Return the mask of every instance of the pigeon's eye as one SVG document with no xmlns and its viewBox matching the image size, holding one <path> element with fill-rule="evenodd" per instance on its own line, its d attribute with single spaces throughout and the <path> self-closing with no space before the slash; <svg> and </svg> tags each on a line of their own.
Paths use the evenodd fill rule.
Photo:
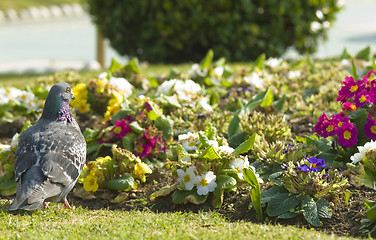
<svg viewBox="0 0 376 240">
<path fill-rule="evenodd" d="M 66 89 L 67 94 L 68 93 L 70 92 L 70 88 L 68 86 Z"/>
</svg>

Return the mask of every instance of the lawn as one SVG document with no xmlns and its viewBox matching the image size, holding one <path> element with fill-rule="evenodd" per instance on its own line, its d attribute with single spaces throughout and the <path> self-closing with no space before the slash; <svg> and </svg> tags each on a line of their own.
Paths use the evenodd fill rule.
<svg viewBox="0 0 376 240">
<path fill-rule="evenodd" d="M 43 6 L 58 5 L 65 4 L 82 3 L 82 0 L 15 0 L 17 1 L 11 0 L 3 0 L 1 1 L 0 2 L 0 10 L 4 11 L 8 9 L 20 10 L 26 8 L 33 6 L 36 7 Z"/>
</svg>

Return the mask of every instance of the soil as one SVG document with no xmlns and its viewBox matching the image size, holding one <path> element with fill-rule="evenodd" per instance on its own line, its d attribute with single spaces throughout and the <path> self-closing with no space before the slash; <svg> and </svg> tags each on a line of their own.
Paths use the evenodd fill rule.
<svg viewBox="0 0 376 240">
<path fill-rule="evenodd" d="M 98 191 L 92 196 L 84 200 L 76 195 L 79 188 L 75 188 L 68 196 L 69 202 L 75 206 L 81 206 L 88 209 L 104 209 L 129 211 L 135 209 L 139 210 L 148 209 L 154 212 L 188 212 L 216 211 L 229 221 L 233 222 L 238 221 L 253 222 L 257 223 L 255 210 L 249 210 L 250 198 L 250 190 L 248 186 L 240 186 L 236 192 L 225 194 L 223 205 L 217 209 L 212 207 L 209 201 L 201 205 L 197 205 L 190 203 L 178 205 L 172 203 L 171 195 L 150 199 L 150 195 L 154 192 L 165 186 L 174 184 L 174 180 L 167 169 L 163 168 L 148 175 L 146 182 L 139 185 L 137 190 L 121 193 L 123 201 L 115 204 L 114 199 L 120 193 L 106 190 Z M 334 207 L 333 217 L 329 219 L 322 219 L 323 226 L 315 229 L 323 232 L 340 236 L 350 236 L 357 237 L 361 236 L 359 229 L 361 226 L 361 220 L 365 218 L 367 209 L 364 203 L 367 200 L 372 200 L 376 199 L 376 191 L 366 187 L 359 187 L 352 185 L 347 188 L 351 193 L 348 205 L 345 204 L 344 196 Z M 313 119 L 303 117 L 290 122 L 293 133 L 300 136 L 311 133 L 313 126 Z M 4 127 L 0 123 L 0 141 L 10 142 L 11 136 L 22 128 L 22 119 Z M 267 220 L 273 224 L 290 225 L 306 228 L 313 228 L 306 221 L 303 216 L 299 216 L 291 219 L 283 220 L 271 218 Z M 81 127 L 100 123 L 99 119 L 81 119 L 84 124 Z"/>
</svg>

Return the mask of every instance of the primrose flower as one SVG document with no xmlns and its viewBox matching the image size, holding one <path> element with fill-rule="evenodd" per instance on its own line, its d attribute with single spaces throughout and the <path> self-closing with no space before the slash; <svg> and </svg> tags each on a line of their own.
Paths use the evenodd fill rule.
<svg viewBox="0 0 376 240">
<path fill-rule="evenodd" d="M 332 136 L 336 134 L 336 130 L 335 132 L 338 123 L 337 122 L 335 117 L 334 120 L 331 116 L 330 118 L 323 112 L 324 113 L 320 116 L 318 121 L 315 127 L 314 128 L 314 132 L 317 132 L 320 136 L 325 138 L 329 136 Z"/>
<path fill-rule="evenodd" d="M 178 141 L 183 147 L 186 151 L 193 151 L 197 150 L 199 143 L 200 143 L 198 134 L 196 133 L 192 133 L 190 132 L 186 134 L 182 134 L 178 136 Z"/>
<path fill-rule="evenodd" d="M 215 183 L 216 177 L 212 171 L 208 171 L 203 175 L 198 177 L 197 194 L 200 195 L 207 195 L 209 192 L 213 192 L 217 186 L 216 181 Z"/>
<path fill-rule="evenodd" d="M 148 165 L 140 161 L 141 162 L 137 162 L 134 168 L 134 171 L 136 175 L 140 178 L 142 182 L 144 182 L 146 181 L 146 177 L 145 174 L 149 174 L 153 172 L 152 171 Z"/>
<path fill-rule="evenodd" d="M 352 164 L 355 164 L 359 162 L 365 158 L 367 153 L 371 151 L 375 151 L 376 149 L 376 141 L 370 140 L 372 141 L 368 142 L 363 146 L 358 146 L 358 153 L 356 153 L 352 156 L 349 158 L 352 160 Z"/>
<path fill-rule="evenodd" d="M 295 169 L 298 169 L 302 171 L 303 172 L 309 172 L 311 170 L 310 167 L 309 168 L 306 164 L 302 164 L 302 165 L 295 167 Z"/>
<path fill-rule="evenodd" d="M 200 65 L 196 63 L 197 64 L 193 64 L 188 72 L 189 76 L 193 77 L 191 78 L 201 77 L 205 77 L 207 74 L 207 69 L 201 69 Z"/>
<path fill-rule="evenodd" d="M 245 168 L 249 168 L 248 156 L 243 159 L 238 157 L 239 158 L 236 158 L 229 164 L 230 168 L 231 168 L 237 171 L 237 172 L 239 179 L 243 179 L 243 169 Z"/>
<path fill-rule="evenodd" d="M 198 183 L 198 180 L 196 167 L 192 166 L 190 166 L 185 171 L 181 169 L 177 169 L 178 179 L 177 178 L 178 183 L 182 184 L 186 190 L 192 190 L 194 186 Z"/>
<path fill-rule="evenodd" d="M 279 66 L 282 64 L 283 60 L 279 58 L 269 58 L 265 61 L 265 65 L 266 65 L 272 68 Z"/>
<path fill-rule="evenodd" d="M 288 74 L 288 78 L 291 79 L 295 79 L 300 77 L 301 76 L 301 72 L 299 71 L 289 71 Z"/>
<path fill-rule="evenodd" d="M 121 121 L 115 121 L 115 125 L 112 131 L 115 133 L 115 137 L 118 138 L 122 138 L 127 134 L 132 131 L 131 127 L 129 126 L 127 121 L 123 119 L 119 120 Z"/>
<path fill-rule="evenodd" d="M 11 150 L 11 146 L 9 145 L 4 144 L 0 144 L 0 152 L 6 152 Z"/>
<path fill-rule="evenodd" d="M 343 110 L 345 111 L 349 111 L 353 112 L 357 110 L 356 104 L 349 102 L 345 101 L 347 102 L 344 102 L 343 106 Z"/>
<path fill-rule="evenodd" d="M 371 97 L 366 91 L 362 91 L 362 92 L 357 93 L 355 96 L 354 102 L 356 106 L 356 108 L 360 108 L 361 107 L 367 103 L 370 103 L 371 101 Z"/>
<path fill-rule="evenodd" d="M 190 156 L 188 155 L 187 155 L 180 157 L 179 155 L 179 159 L 180 163 L 187 165 L 191 165 L 192 164 L 192 160 Z"/>
<path fill-rule="evenodd" d="M 18 133 L 17 133 L 13 135 L 10 146 L 12 148 L 10 149 L 16 150 L 17 146 L 18 146 L 18 142 L 20 134 Z"/>
<path fill-rule="evenodd" d="M 375 119 L 368 114 L 368 119 L 363 128 L 364 132 L 366 137 L 373 140 L 376 140 L 376 119 Z"/>
<path fill-rule="evenodd" d="M 310 170 L 316 172 L 321 170 L 317 167 L 327 167 L 326 163 L 325 165 L 325 160 L 323 159 L 319 159 L 315 157 L 313 157 L 309 158 L 305 157 L 306 160 L 308 160 L 308 162 L 312 164 L 312 168 L 311 166 Z"/>
<path fill-rule="evenodd" d="M 90 111 L 90 106 L 87 101 L 88 97 L 88 94 L 87 85 L 83 83 L 80 83 L 78 84 L 72 88 L 72 92 L 74 93 L 76 98 L 75 100 L 70 102 L 72 107 L 79 109 L 77 110 L 83 113 L 86 113 Z"/>
<path fill-rule="evenodd" d="M 132 93 L 133 87 L 133 85 L 128 82 L 125 78 L 121 78 L 111 77 L 109 80 L 108 84 L 116 88 L 121 92 L 123 93 L 123 97 L 125 98 L 129 97 Z"/>
<path fill-rule="evenodd" d="M 349 76 L 348 75 L 345 79 L 345 81 L 342 81 L 343 86 L 342 87 L 339 91 L 337 101 L 345 102 L 347 101 L 358 93 L 364 90 L 366 86 L 366 81 L 364 80 L 359 80 L 355 81 L 353 77 Z"/>
<path fill-rule="evenodd" d="M 216 79 L 220 79 L 222 77 L 224 70 L 223 66 L 219 66 L 213 69 L 213 74 Z"/>
<path fill-rule="evenodd" d="M 246 76 L 243 78 L 245 82 L 247 82 L 253 90 L 260 90 L 262 89 L 264 84 L 264 80 L 261 78 L 260 74 L 256 72 L 252 72 L 250 76 Z"/>
<path fill-rule="evenodd" d="M 338 143 L 343 146 L 349 148 L 353 146 L 357 143 L 358 139 L 357 140 L 358 131 L 357 129 L 352 123 L 344 122 L 341 127 L 337 129 Z"/>
<path fill-rule="evenodd" d="M 93 192 L 97 191 L 99 186 L 98 185 L 97 180 L 95 176 L 89 174 L 84 180 L 84 184 L 83 184 L 85 191 L 89 192 Z"/>
<path fill-rule="evenodd" d="M 204 97 L 202 97 L 198 103 L 203 109 L 207 111 L 211 111 L 213 110 L 212 106 L 207 102 L 209 102 L 208 98 Z"/>
</svg>

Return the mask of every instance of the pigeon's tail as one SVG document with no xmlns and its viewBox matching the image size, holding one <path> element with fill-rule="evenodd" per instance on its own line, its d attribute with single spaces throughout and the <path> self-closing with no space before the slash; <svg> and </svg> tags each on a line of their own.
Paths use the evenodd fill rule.
<svg viewBox="0 0 376 240">
<path fill-rule="evenodd" d="M 26 171 L 18 181 L 17 188 L 16 197 L 12 203 L 8 208 L 8 211 L 14 211 L 22 209 L 25 210 L 35 210 L 43 208 L 43 204 L 45 197 L 45 193 L 43 193 L 42 186 L 46 182 L 46 177 L 43 175 L 39 166 L 34 166 L 27 171 Z"/>
</svg>

